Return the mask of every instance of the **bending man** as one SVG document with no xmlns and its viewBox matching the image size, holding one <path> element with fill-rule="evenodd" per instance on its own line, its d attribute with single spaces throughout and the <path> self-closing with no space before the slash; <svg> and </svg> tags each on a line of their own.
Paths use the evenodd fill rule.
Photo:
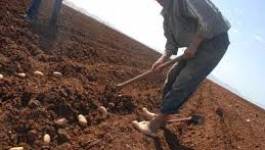
<svg viewBox="0 0 265 150">
<path fill-rule="evenodd" d="M 220 12 L 210 0 L 156 0 L 163 6 L 162 14 L 164 21 L 164 30 L 167 40 L 165 53 L 154 63 L 152 69 L 155 71 L 161 71 L 160 65 L 169 59 L 171 55 L 177 54 L 178 48 L 187 47 L 184 53 L 184 59 L 179 64 L 172 67 L 168 75 L 163 92 L 163 100 L 160 111 L 160 114 L 155 114 L 151 117 L 151 121 L 134 122 L 140 131 L 148 135 L 155 136 L 158 129 L 166 124 L 170 119 L 171 115 L 177 113 L 178 109 L 183 105 L 194 92 L 198 86 L 217 65 L 225 53 L 230 43 L 227 32 L 230 28 L 230 24 L 224 18 Z"/>
</svg>

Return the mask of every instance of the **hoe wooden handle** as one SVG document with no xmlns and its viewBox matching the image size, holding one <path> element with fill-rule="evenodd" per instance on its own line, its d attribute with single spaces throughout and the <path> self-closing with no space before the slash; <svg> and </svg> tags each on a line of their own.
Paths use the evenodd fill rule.
<svg viewBox="0 0 265 150">
<path fill-rule="evenodd" d="M 122 88 L 127 85 L 137 81 L 153 73 L 152 69 L 151 69 L 149 70 L 148 70 L 145 72 L 135 77 L 124 82 L 118 84 L 117 86 L 118 88 Z M 163 69 L 176 63 L 177 62 L 178 62 L 184 58 L 181 56 L 178 57 L 176 57 L 176 58 L 165 63 L 161 65 L 161 69 Z"/>
</svg>

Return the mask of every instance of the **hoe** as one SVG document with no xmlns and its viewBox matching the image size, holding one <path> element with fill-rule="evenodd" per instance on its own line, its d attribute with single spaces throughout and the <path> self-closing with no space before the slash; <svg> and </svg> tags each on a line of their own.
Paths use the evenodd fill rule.
<svg viewBox="0 0 265 150">
<path fill-rule="evenodd" d="M 169 123 L 182 122 L 189 122 L 195 124 L 202 124 L 204 119 L 203 118 L 202 116 L 198 115 L 192 115 L 192 116 L 184 118 L 177 118 L 177 116 L 174 116 L 170 121 L 169 119 Z M 120 89 L 124 88 L 126 86 L 142 79 L 148 76 L 153 74 L 155 72 L 150 69 L 139 75 L 138 75 L 135 77 L 123 82 L 116 85 L 117 88 Z M 179 56 L 174 59 L 167 62 L 161 65 L 161 69 L 164 69 L 170 66 L 183 60 L 183 56 Z M 154 115 L 157 115 L 149 111 L 145 108 L 144 107 L 145 111 L 144 112 L 148 114 L 156 116 Z"/>
</svg>

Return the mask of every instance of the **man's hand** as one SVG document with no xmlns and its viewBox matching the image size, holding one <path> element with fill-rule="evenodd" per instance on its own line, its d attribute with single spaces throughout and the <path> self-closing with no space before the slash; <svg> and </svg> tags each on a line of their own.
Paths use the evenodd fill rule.
<svg viewBox="0 0 265 150">
<path fill-rule="evenodd" d="M 188 47 L 184 52 L 184 58 L 186 59 L 190 59 L 194 57 L 196 53 L 197 49 L 192 47 Z"/>
<path fill-rule="evenodd" d="M 167 61 L 170 57 L 170 55 L 165 54 L 161 56 L 152 66 L 152 70 L 156 72 L 161 71 L 162 67 L 161 69 L 161 65 Z"/>
<path fill-rule="evenodd" d="M 191 45 L 184 51 L 184 58 L 186 59 L 190 59 L 194 57 L 195 57 L 195 55 L 197 51 L 198 48 L 203 40 L 202 36 L 201 36 L 198 34 L 196 34 L 192 41 Z"/>
</svg>

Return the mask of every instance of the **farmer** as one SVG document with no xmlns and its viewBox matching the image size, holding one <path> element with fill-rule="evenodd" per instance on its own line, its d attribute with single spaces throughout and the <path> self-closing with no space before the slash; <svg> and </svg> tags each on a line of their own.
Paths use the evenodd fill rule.
<svg viewBox="0 0 265 150">
<path fill-rule="evenodd" d="M 169 59 L 171 55 L 177 54 L 178 48 L 187 47 L 184 52 L 183 59 L 178 64 L 173 66 L 168 74 L 167 80 L 166 80 L 163 92 L 163 100 L 159 114 L 151 114 L 145 111 L 145 115 L 149 115 L 151 121 L 133 122 L 136 127 L 142 132 L 147 135 L 156 136 L 156 133 L 159 128 L 166 125 L 178 110 L 188 99 L 194 92 L 198 86 L 217 65 L 224 55 L 230 43 L 227 33 L 231 25 L 224 18 L 220 12 L 210 0 L 157 0 L 163 8 L 162 15 L 164 19 L 164 32 L 167 40 L 166 45 L 166 49 L 164 53 L 152 66 L 153 71 L 161 71 L 161 65 Z"/>
<path fill-rule="evenodd" d="M 35 22 L 38 18 L 38 16 L 40 5 L 42 1 L 43 0 L 32 0 L 31 3 L 30 7 L 28 8 L 27 13 L 26 19 L 32 22 Z M 56 25 L 58 15 L 60 11 L 62 5 L 62 1 L 64 0 L 54 0 L 54 4 L 52 13 L 49 23 L 51 25 Z"/>
</svg>

